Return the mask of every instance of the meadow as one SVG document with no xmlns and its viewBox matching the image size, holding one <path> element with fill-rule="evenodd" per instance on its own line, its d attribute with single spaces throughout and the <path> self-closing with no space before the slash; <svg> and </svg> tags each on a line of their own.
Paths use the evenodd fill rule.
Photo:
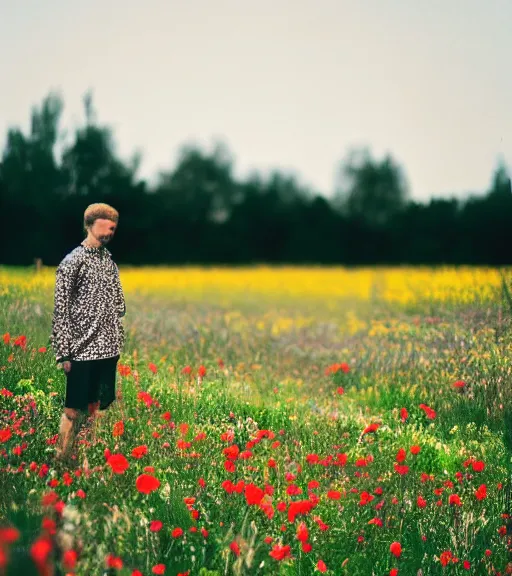
<svg viewBox="0 0 512 576">
<path fill-rule="evenodd" d="M 121 280 L 127 301 L 126 346 L 118 367 L 117 402 L 106 414 L 99 430 L 99 442 L 93 446 L 87 427 L 81 433 L 75 465 L 62 471 L 52 461 L 64 399 L 65 379 L 49 345 L 55 271 L 0 268 L 0 574 L 27 573 L 30 561 L 38 574 L 52 574 L 44 568 L 51 560 L 62 574 L 83 575 L 295 575 L 406 576 L 512 574 L 510 504 L 512 438 L 511 299 L 512 271 L 480 268 L 295 268 L 291 267 L 217 268 L 121 268 Z M 81 466 L 86 455 L 90 468 Z"/>
</svg>

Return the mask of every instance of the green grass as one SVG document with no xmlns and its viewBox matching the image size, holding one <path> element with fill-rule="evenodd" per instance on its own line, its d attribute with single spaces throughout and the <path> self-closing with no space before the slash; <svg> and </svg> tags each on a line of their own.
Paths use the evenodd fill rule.
<svg viewBox="0 0 512 576">
<path fill-rule="evenodd" d="M 15 395 L 0 395 L 0 430 L 12 435 L 0 447 L 0 519 L 20 530 L 17 553 L 11 552 L 11 570 L 20 569 L 23 553 L 40 534 L 43 517 L 55 519 L 59 530 L 69 514 L 73 548 L 80 552 L 74 574 L 101 574 L 108 554 L 121 558 L 124 567 L 115 574 L 150 573 L 155 565 L 166 564 L 165 574 L 315 574 L 321 559 L 331 574 L 358 576 L 385 575 L 397 567 L 400 575 L 475 574 L 504 574 L 509 558 L 505 529 L 510 470 L 511 359 L 512 339 L 507 322 L 497 320 L 501 302 L 485 310 L 470 306 L 455 310 L 428 302 L 408 310 L 375 302 L 357 307 L 358 317 L 380 320 L 380 329 L 351 334 L 332 326 L 328 319 L 278 335 L 256 328 L 268 305 L 249 300 L 238 307 L 243 321 L 238 324 L 225 315 L 230 309 L 209 301 L 187 302 L 137 296 L 128 299 L 127 345 L 120 363 L 131 368 L 130 376 L 117 376 L 122 399 L 108 412 L 100 432 L 101 445 L 80 447 L 93 471 L 88 475 L 71 468 L 66 476 L 50 464 L 63 405 L 65 377 L 56 366 L 51 350 L 37 351 L 47 344 L 51 321 L 51 295 L 14 292 L 0 296 L 0 324 L 12 337 L 7 345 L 0 340 L 0 387 Z M 247 504 L 245 490 L 229 493 L 228 480 L 268 490 L 269 508 Z M 136 480 L 149 465 L 160 484 L 158 490 L 146 495 L 136 490 Z M 308 499 L 310 493 L 318 496 L 314 509 L 289 521 L 289 503 Z M 106 462 L 105 449 L 126 456 L 130 466 L 123 474 L 114 474 Z M 234 473 L 225 470 L 225 448 L 234 444 L 251 455 L 247 459 L 236 457 Z M 53 491 L 65 505 L 63 519 L 52 506 L 41 506 L 43 496 Z M 307 526 L 311 551 L 305 553 L 295 535 L 301 521 Z M 203 364 L 207 372 L 201 385 L 181 372 L 189 364 L 195 372 Z M 290 558 L 278 560 L 269 555 L 275 545 L 290 546 Z M 395 466 L 400 447 L 406 451 L 407 474 L 399 474 Z M 325 369 L 336 362 L 347 362 L 351 371 L 326 375 Z M 458 561 L 443 568 L 439 558 L 449 550 Z M 145 445 L 148 453 L 138 460 L 131 455 L 133 448 Z M 390 553 L 391 542 L 403 545 L 400 559 Z M 273 433 L 251 446 L 258 429 Z M 14 345 L 16 336 L 27 335 L 26 350 Z M 124 435 L 113 436 L 113 425 L 123 420 Z M 160 520 L 164 527 L 156 533 L 148 528 L 151 520 Z M 381 425 L 376 431 L 362 436 L 363 429 L 373 422 Z M 485 484 L 488 496 L 479 501 L 474 492 Z M 448 504 L 451 494 L 459 495 L 462 506 Z M 435 410 L 435 418 L 429 419 L 420 404 Z M 452 387 L 458 379 L 467 383 L 462 392 Z M 486 463 L 482 472 L 473 470 L 475 460 Z M 340 500 L 328 498 L 328 491 L 341 492 Z M 364 491 L 374 497 L 364 505 L 361 500 Z M 232 541 L 239 545 L 239 557 L 229 548 Z M 345 465 L 334 465 L 339 455 L 346 455 Z M 175 539 L 171 531 L 182 527 L 183 535 Z M 400 409 L 407 408 L 408 419 L 402 423 Z M 220 437 L 230 429 L 234 435 L 231 441 Z M 419 495 L 427 501 L 424 509 L 417 505 Z M 320 463 L 308 463 L 308 456 L 317 455 Z M 409 450 L 416 444 L 422 450 L 415 456 Z M 150 372 L 149 361 L 157 364 L 157 374 Z M 188 510 L 184 498 L 195 498 Z M 368 523 L 378 517 L 383 526 Z"/>
</svg>

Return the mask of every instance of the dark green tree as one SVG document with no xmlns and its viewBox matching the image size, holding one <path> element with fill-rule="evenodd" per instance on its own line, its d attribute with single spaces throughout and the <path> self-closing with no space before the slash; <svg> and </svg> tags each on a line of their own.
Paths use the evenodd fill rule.
<svg viewBox="0 0 512 576">
<path fill-rule="evenodd" d="M 59 240 L 59 232 L 48 234 L 58 207 L 56 192 L 62 184 L 62 178 L 55 156 L 55 146 L 59 137 L 59 123 L 63 107 L 59 94 L 51 93 L 43 101 L 41 106 L 32 108 L 30 133 L 27 137 L 17 128 L 13 128 L 8 131 L 5 148 L 3 152 L 1 166 L 1 177 L 3 190 L 1 223 L 4 234 L 15 241 L 16 250 L 3 247 L 2 261 L 31 264 L 34 258 L 52 259 L 58 250 Z"/>
<path fill-rule="evenodd" d="M 359 220 L 371 226 L 380 226 L 388 224 L 390 219 L 405 207 L 409 196 L 408 186 L 402 170 L 396 162 L 388 155 L 380 162 L 374 159 L 367 148 L 350 151 L 340 167 L 337 175 L 335 195 L 335 203 L 343 214 L 351 218 Z"/>
</svg>

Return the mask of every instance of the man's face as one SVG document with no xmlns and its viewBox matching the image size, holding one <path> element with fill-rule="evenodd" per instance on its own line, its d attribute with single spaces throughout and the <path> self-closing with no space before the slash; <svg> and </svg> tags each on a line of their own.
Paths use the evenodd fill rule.
<svg viewBox="0 0 512 576">
<path fill-rule="evenodd" d="M 90 230 L 95 239 L 99 241 L 102 245 L 106 245 L 113 237 L 115 233 L 117 227 L 116 223 L 110 220 L 106 219 L 97 219 L 94 223 Z"/>
</svg>

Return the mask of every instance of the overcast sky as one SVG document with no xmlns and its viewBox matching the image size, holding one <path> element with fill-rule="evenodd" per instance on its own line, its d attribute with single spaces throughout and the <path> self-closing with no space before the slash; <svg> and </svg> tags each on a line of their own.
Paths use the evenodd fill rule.
<svg viewBox="0 0 512 576">
<path fill-rule="evenodd" d="M 28 131 L 30 111 L 52 88 L 60 91 L 66 105 L 61 126 L 71 130 L 83 122 L 83 94 L 91 87 L 99 121 L 112 127 L 120 155 L 127 159 L 138 149 L 144 154 L 140 175 L 147 178 L 175 165 L 177 152 L 184 143 L 194 141 L 210 149 L 215 139 L 222 140 L 234 155 L 236 176 L 245 177 L 252 169 L 263 173 L 272 168 L 297 171 L 300 181 L 327 195 L 333 191 L 336 167 L 351 147 L 367 145 L 378 159 L 388 151 L 404 168 L 414 199 L 485 192 L 500 158 L 512 167 L 512 0 L 25 0 L 0 0 L 0 128 L 2 148 L 8 126 L 16 125 Z"/>
</svg>

